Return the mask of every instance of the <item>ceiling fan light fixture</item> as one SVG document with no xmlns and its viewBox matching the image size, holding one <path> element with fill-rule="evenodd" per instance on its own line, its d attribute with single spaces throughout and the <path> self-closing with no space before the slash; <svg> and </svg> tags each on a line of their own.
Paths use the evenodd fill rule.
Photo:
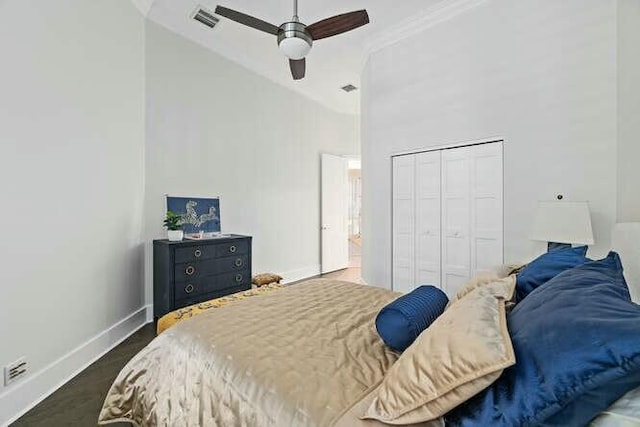
<svg viewBox="0 0 640 427">
<path fill-rule="evenodd" d="M 280 27 L 278 34 L 278 44 L 280 49 L 287 58 L 294 60 L 299 60 L 305 58 L 312 48 L 313 42 L 311 35 L 308 32 L 305 25 L 299 22 L 292 21 L 294 22 L 287 22 Z"/>
<path fill-rule="evenodd" d="M 284 55 L 290 59 L 297 60 L 305 58 L 310 51 L 312 47 L 305 40 L 295 37 L 293 38 L 287 38 L 282 41 L 279 46 Z"/>
</svg>

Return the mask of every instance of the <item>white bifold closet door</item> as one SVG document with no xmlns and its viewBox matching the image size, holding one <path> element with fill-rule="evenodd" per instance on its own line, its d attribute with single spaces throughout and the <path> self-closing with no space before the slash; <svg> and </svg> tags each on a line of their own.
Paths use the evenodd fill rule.
<svg viewBox="0 0 640 427">
<path fill-rule="evenodd" d="M 402 292 L 410 292 L 413 288 L 415 281 L 414 267 L 415 259 L 414 241 L 415 225 L 415 156 L 402 156 L 393 158 L 393 254 L 393 270 L 394 274 L 393 283 L 394 290 Z"/>
<path fill-rule="evenodd" d="M 474 146 L 470 154 L 470 217 L 473 223 L 470 229 L 471 269 L 471 276 L 494 268 L 504 263 L 504 222 L 503 213 L 504 209 L 503 194 L 503 146 L 502 142 Z"/>
<path fill-rule="evenodd" d="M 394 175 L 393 196 L 393 289 L 406 293 L 423 284 L 439 285 L 451 298 L 471 276 L 501 264 L 503 260 L 503 180 L 502 143 L 498 142 L 394 157 L 393 164 Z"/>
<path fill-rule="evenodd" d="M 415 215 L 415 272 L 414 287 L 421 284 L 439 284 L 441 279 L 441 151 L 435 151 L 416 154 L 415 192 L 416 196 Z"/>
<path fill-rule="evenodd" d="M 469 197 L 470 189 L 470 181 L 469 160 L 472 147 L 462 147 L 449 150 L 444 150 L 442 156 L 442 224 L 443 228 L 442 245 L 442 288 L 450 297 L 455 294 L 457 289 L 469 279 L 471 268 L 470 236 L 471 220 Z"/>
</svg>

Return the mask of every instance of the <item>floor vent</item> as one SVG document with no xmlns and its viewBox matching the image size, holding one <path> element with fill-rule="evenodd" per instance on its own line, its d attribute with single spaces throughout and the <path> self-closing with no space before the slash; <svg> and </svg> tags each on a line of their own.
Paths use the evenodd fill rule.
<svg viewBox="0 0 640 427">
<path fill-rule="evenodd" d="M 193 16 L 193 19 L 200 22 L 205 25 L 213 29 L 219 23 L 219 19 L 213 13 L 202 8 L 198 8 L 196 12 Z"/>
<path fill-rule="evenodd" d="M 7 386 L 12 383 L 16 381 L 26 375 L 27 369 L 27 364 L 24 358 L 4 367 L 4 385 Z"/>
</svg>

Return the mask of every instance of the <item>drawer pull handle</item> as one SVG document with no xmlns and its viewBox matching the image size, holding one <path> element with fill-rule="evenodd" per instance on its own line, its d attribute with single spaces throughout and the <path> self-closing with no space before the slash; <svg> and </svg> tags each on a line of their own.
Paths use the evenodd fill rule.
<svg viewBox="0 0 640 427">
<path fill-rule="evenodd" d="M 193 266 L 189 265 L 186 269 L 185 271 L 187 275 L 193 275 L 195 272 L 195 268 Z"/>
<path fill-rule="evenodd" d="M 241 267 L 243 264 L 243 260 L 240 258 L 239 258 L 235 260 L 235 266 L 237 267 Z"/>
<path fill-rule="evenodd" d="M 237 251 L 237 247 L 234 245 L 233 245 L 229 247 L 229 252 L 234 253 Z"/>
<path fill-rule="evenodd" d="M 194 286 L 191 284 L 190 284 L 186 286 L 184 290 L 188 294 L 192 293 L 194 290 Z"/>
<path fill-rule="evenodd" d="M 197 258 L 198 258 L 202 255 L 202 251 L 200 249 L 196 249 L 194 252 L 194 256 Z"/>
<path fill-rule="evenodd" d="M 241 282 L 243 278 L 242 274 L 237 274 L 235 277 L 235 281 L 239 283 L 240 282 Z"/>
</svg>

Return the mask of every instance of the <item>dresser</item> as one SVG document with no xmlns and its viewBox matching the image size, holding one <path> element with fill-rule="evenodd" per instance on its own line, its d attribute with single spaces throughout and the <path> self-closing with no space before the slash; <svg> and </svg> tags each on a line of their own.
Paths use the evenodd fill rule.
<svg viewBox="0 0 640 427">
<path fill-rule="evenodd" d="M 252 240 L 251 236 L 231 235 L 222 238 L 199 240 L 186 240 L 178 242 L 171 242 L 167 240 L 154 240 L 153 245 L 154 315 L 156 319 L 176 309 L 251 288 L 251 246 Z"/>
</svg>

